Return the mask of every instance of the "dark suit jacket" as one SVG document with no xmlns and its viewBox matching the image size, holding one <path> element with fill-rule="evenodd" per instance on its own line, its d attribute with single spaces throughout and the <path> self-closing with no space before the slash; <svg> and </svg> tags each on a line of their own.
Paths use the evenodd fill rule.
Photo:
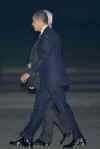
<svg viewBox="0 0 100 149">
<path fill-rule="evenodd" d="M 39 40 L 37 47 L 38 61 L 31 67 L 33 68 L 27 71 L 31 76 L 33 72 L 39 72 L 40 74 L 40 83 L 41 85 L 46 84 L 44 85 L 48 87 L 59 86 L 68 86 L 68 81 L 67 76 L 65 72 L 63 58 L 63 54 L 61 46 L 61 43 L 59 37 L 55 31 L 54 29 L 47 27 L 41 36 L 41 38 Z"/>
<path fill-rule="evenodd" d="M 35 64 L 35 63 L 38 59 L 37 53 L 37 49 L 38 41 L 40 40 L 36 40 L 31 49 L 31 52 L 29 58 L 29 63 Z"/>
<path fill-rule="evenodd" d="M 39 88 L 40 84 L 40 80 L 39 73 L 38 72 L 34 72 L 31 76 L 27 81 L 27 86 L 25 87 L 29 89 L 30 86 L 32 86 L 36 88 L 36 89 Z M 37 47 L 39 40 L 37 39 L 33 45 L 31 49 L 30 57 L 29 58 L 29 63 L 32 63 L 33 66 L 38 60 L 37 51 Z"/>
</svg>

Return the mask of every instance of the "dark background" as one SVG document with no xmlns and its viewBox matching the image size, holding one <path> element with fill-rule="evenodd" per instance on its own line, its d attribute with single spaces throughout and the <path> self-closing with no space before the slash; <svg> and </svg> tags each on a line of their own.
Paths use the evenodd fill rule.
<svg viewBox="0 0 100 149">
<path fill-rule="evenodd" d="M 19 82 L 22 71 L 26 65 L 32 44 L 37 35 L 31 28 L 31 23 L 32 13 L 37 10 L 42 9 L 47 9 L 51 10 L 54 14 L 54 27 L 60 35 L 62 39 L 63 47 L 65 54 L 65 63 L 68 68 L 75 70 L 83 70 L 81 71 L 74 71 L 69 73 L 70 82 L 70 91 L 66 95 L 66 101 L 69 102 L 73 110 L 82 132 L 88 141 L 88 146 L 85 148 L 92 149 L 100 149 L 100 72 L 94 70 L 100 70 L 100 35 L 99 37 L 100 29 L 100 0 L 60 0 L 45 0 L 47 1 L 39 0 L 0 0 L 0 149 L 9 149 L 12 147 L 7 143 L 10 141 L 17 138 L 19 133 L 25 126 L 25 124 L 29 119 L 30 114 L 32 110 L 35 99 L 34 95 L 28 94 L 28 91 L 20 87 Z M 56 128 L 54 130 L 53 145 L 50 146 L 49 149 L 60 149 L 63 147 L 58 144 L 62 136 Z M 67 144 L 69 138 L 67 138 L 64 144 Z M 39 147 L 35 147 L 35 149 L 39 149 Z"/>
<path fill-rule="evenodd" d="M 100 49 L 99 51 L 100 45 L 100 39 L 99 35 L 100 31 L 100 9 L 99 11 L 100 2 L 95 0 L 70 0 L 60 1 L 56 0 L 50 1 L 36 0 L 38 1 L 30 0 L 1 0 L 0 3 L 0 69 L 1 73 L 4 70 L 14 68 L 24 68 L 27 63 L 30 52 L 33 42 L 37 35 L 33 30 L 31 26 L 32 18 L 32 14 L 36 11 L 42 9 L 47 9 L 53 12 L 54 16 L 54 21 L 53 25 L 54 27 L 60 35 L 62 40 L 62 46 L 64 50 L 65 54 L 65 58 L 64 56 L 66 67 L 70 68 L 87 69 L 96 69 L 98 70 L 100 66 Z"/>
</svg>

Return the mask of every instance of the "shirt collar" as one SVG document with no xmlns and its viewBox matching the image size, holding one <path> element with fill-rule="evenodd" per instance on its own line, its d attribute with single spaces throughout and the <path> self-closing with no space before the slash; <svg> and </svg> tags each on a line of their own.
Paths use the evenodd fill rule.
<svg viewBox="0 0 100 149">
<path fill-rule="evenodd" d="M 42 35 L 44 31 L 48 26 L 49 25 L 45 25 L 42 29 L 40 33 L 40 35 Z"/>
</svg>

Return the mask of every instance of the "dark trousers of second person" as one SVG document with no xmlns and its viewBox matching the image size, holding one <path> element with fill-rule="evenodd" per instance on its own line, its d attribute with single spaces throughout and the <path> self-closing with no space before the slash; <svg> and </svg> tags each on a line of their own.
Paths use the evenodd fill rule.
<svg viewBox="0 0 100 149">
<path fill-rule="evenodd" d="M 65 94 L 64 92 L 64 88 L 62 87 L 53 87 L 49 88 L 40 88 L 40 89 L 37 93 L 35 102 L 32 114 L 31 115 L 30 120 L 27 125 L 24 129 L 20 134 L 21 137 L 28 138 L 30 140 L 32 140 L 38 128 L 39 128 L 42 121 L 45 115 L 45 113 L 47 110 L 50 103 L 52 102 L 52 104 L 56 106 L 56 107 L 63 116 L 64 116 L 66 124 L 67 125 L 70 127 L 68 128 L 72 130 L 73 139 L 74 137 L 75 141 L 77 139 L 81 137 L 82 137 L 82 135 L 76 122 L 72 111 L 70 107 L 66 102 Z"/>
</svg>

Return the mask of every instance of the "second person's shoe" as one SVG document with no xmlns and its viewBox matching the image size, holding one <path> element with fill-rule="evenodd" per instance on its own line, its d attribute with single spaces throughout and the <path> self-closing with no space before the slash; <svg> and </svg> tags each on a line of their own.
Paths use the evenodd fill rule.
<svg viewBox="0 0 100 149">
<path fill-rule="evenodd" d="M 80 138 L 76 140 L 71 140 L 73 141 L 69 144 L 64 145 L 63 148 L 75 148 L 79 146 L 86 146 L 87 144 L 87 140 L 83 138 Z"/>
<path fill-rule="evenodd" d="M 51 143 L 46 143 L 39 138 L 37 139 L 33 142 L 33 145 L 37 145 L 44 146 L 49 146 L 50 144 Z"/>
</svg>

